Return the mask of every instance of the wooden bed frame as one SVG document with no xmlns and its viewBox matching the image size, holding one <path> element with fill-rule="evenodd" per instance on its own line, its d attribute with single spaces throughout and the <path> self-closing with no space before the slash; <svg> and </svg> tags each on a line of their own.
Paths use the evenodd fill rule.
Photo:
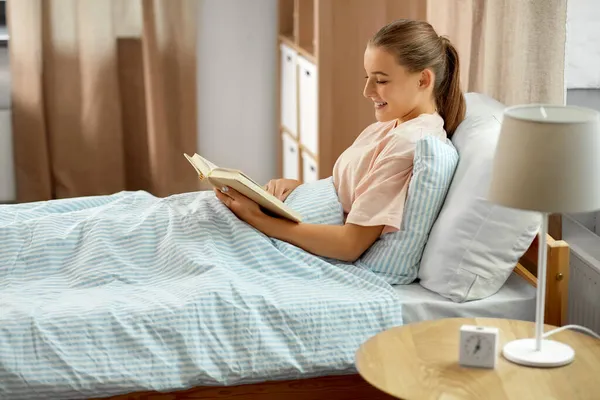
<svg viewBox="0 0 600 400">
<path fill-rule="evenodd" d="M 198 387 L 183 391 L 166 393 L 150 392 L 141 392 L 122 395 L 106 398 L 110 400 L 177 400 L 222 399 L 245 400 L 317 400 L 321 399 L 332 400 L 350 399 L 357 400 L 363 399 L 376 400 L 391 399 L 391 397 L 372 387 L 357 374 L 338 376 L 330 376 L 306 379 L 271 382 L 234 386 Z M 569 273 L 569 248 L 566 242 L 554 239 L 547 235 L 547 273 L 545 315 L 545 323 L 556 326 L 563 326 L 566 320 Z M 538 241 L 537 237 L 516 266 L 514 272 L 520 276 L 533 286 L 537 286 L 537 277 Z"/>
</svg>

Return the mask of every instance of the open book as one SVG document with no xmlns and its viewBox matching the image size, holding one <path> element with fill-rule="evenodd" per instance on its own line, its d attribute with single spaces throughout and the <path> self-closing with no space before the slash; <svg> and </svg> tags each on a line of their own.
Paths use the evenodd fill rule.
<svg viewBox="0 0 600 400">
<path fill-rule="evenodd" d="M 302 218 L 299 214 L 273 195 L 269 193 L 262 187 L 244 174 L 238 170 L 218 167 L 214 164 L 197 154 L 190 156 L 184 153 L 184 155 L 194 168 L 198 174 L 200 180 L 208 182 L 211 186 L 219 189 L 225 186 L 230 187 L 256 202 L 265 209 L 278 216 L 286 218 L 295 222 L 301 222 Z"/>
</svg>

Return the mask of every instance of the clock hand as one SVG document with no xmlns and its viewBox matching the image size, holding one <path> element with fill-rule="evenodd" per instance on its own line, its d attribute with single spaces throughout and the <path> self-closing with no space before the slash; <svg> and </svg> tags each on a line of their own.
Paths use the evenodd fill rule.
<svg viewBox="0 0 600 400">
<path fill-rule="evenodd" d="M 481 341 L 478 337 L 476 348 L 475 346 L 474 353 L 477 353 L 480 349 L 480 343 Z"/>
</svg>

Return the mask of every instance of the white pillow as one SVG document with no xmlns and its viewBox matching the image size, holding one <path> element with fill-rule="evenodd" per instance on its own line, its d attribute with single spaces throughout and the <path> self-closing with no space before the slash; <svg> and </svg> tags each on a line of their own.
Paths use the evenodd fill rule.
<svg viewBox="0 0 600 400">
<path fill-rule="evenodd" d="M 418 276 L 422 286 L 456 302 L 460 302 L 485 298 L 497 292 L 507 280 L 517 262 L 530 245 L 538 231 L 541 221 L 540 213 L 505 208 L 486 201 L 490 182 L 494 154 L 499 135 L 504 105 L 490 98 L 476 93 L 466 93 L 467 115 L 453 135 L 452 140 L 459 154 L 459 162 L 444 204 L 432 229 L 422 257 Z"/>
</svg>

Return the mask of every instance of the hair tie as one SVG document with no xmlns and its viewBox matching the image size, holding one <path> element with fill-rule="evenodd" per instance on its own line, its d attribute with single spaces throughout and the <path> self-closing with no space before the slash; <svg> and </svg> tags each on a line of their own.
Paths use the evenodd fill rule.
<svg viewBox="0 0 600 400">
<path fill-rule="evenodd" d="M 441 42 L 442 45 L 447 48 L 450 42 L 447 36 L 439 36 L 439 38 Z"/>
</svg>

